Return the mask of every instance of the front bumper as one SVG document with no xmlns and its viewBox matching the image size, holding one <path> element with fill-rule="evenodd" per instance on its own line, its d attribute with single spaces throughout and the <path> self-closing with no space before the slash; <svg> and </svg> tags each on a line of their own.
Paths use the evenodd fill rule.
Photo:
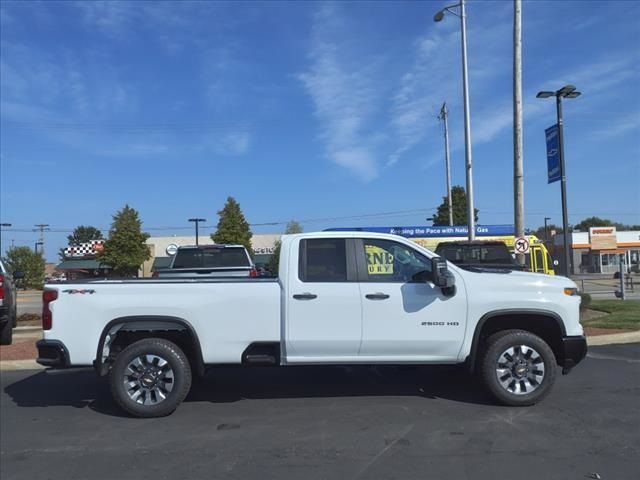
<svg viewBox="0 0 640 480">
<path fill-rule="evenodd" d="M 36 341 L 36 346 L 38 350 L 38 356 L 36 362 L 44 366 L 55 368 L 65 368 L 69 366 L 69 356 L 68 351 L 63 343 L 57 340 L 43 340 Z"/>
<path fill-rule="evenodd" d="M 562 338 L 562 345 L 563 359 L 561 363 L 563 374 L 566 374 L 575 366 L 584 359 L 587 353 L 587 342 L 585 336 L 569 336 Z"/>
</svg>

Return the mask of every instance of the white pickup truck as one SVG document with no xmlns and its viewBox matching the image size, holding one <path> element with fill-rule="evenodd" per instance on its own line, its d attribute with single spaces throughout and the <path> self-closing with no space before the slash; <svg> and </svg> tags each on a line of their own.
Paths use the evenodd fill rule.
<svg viewBox="0 0 640 480">
<path fill-rule="evenodd" d="M 506 271 L 463 270 L 410 241 L 393 235 L 359 232 L 325 232 L 283 236 L 278 279 L 249 278 L 108 280 L 64 285 L 47 285 L 43 294 L 43 339 L 37 343 L 40 364 L 56 368 L 93 365 L 99 375 L 108 375 L 115 403 L 134 416 L 152 417 L 170 414 L 188 394 L 193 375 L 203 375 L 206 368 L 221 365 L 418 364 L 465 364 L 471 372 L 477 372 L 496 400 L 509 405 L 532 405 L 548 394 L 556 378 L 557 365 L 566 373 L 586 356 L 587 346 L 579 320 L 579 298 L 575 284 L 570 279 L 531 273 Z"/>
</svg>

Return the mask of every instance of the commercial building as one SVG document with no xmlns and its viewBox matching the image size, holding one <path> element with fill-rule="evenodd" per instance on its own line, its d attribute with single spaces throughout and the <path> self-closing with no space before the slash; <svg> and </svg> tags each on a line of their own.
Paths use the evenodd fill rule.
<svg viewBox="0 0 640 480">
<path fill-rule="evenodd" d="M 620 270 L 620 261 L 623 260 L 628 271 L 640 273 L 640 231 L 617 231 L 616 227 L 591 227 L 588 232 L 573 232 L 571 241 L 572 249 L 573 273 L 613 273 Z M 562 234 L 554 237 L 554 244 L 557 253 L 562 251 L 563 239 Z M 562 260 L 565 256 L 557 254 L 557 258 Z"/>
</svg>

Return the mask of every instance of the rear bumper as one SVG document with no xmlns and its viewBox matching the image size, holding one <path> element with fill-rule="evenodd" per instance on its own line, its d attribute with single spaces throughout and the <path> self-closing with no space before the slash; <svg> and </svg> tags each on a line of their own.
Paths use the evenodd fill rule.
<svg viewBox="0 0 640 480">
<path fill-rule="evenodd" d="M 38 351 L 38 356 L 36 362 L 44 366 L 55 368 L 65 368 L 69 366 L 69 358 L 68 351 L 64 344 L 57 340 L 39 340 L 36 344 Z"/>
<path fill-rule="evenodd" d="M 587 344 L 585 336 L 569 336 L 562 338 L 563 360 L 561 364 L 563 368 L 562 373 L 567 374 L 576 365 L 585 358 L 587 351 Z"/>
</svg>

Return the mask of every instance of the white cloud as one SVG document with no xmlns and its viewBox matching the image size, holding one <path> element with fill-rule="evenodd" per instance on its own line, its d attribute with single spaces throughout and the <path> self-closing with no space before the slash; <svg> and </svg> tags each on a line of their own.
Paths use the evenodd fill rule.
<svg viewBox="0 0 640 480">
<path fill-rule="evenodd" d="M 376 95 L 370 80 L 372 66 L 359 63 L 353 59 L 346 61 L 345 31 L 344 24 L 335 11 L 334 6 L 325 4 L 315 16 L 309 55 L 311 67 L 299 77 L 313 101 L 316 115 L 320 122 L 322 130 L 321 137 L 325 144 L 327 156 L 335 163 L 347 169 L 364 181 L 373 180 L 378 174 L 377 161 L 373 153 L 377 137 L 369 129 L 369 123 L 376 107 Z"/>
</svg>

